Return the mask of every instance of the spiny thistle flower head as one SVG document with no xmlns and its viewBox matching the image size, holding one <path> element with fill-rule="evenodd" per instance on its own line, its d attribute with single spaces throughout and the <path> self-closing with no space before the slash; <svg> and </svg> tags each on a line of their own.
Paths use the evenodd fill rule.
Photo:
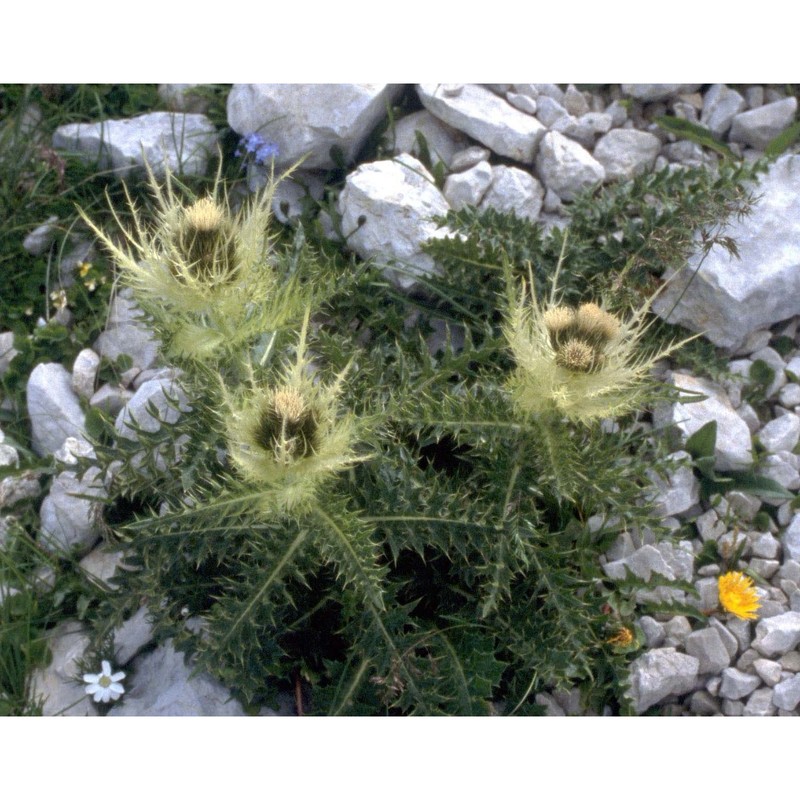
<svg viewBox="0 0 800 800">
<path fill-rule="evenodd" d="M 295 282 L 281 287 L 274 266 L 273 248 L 275 236 L 270 233 L 271 205 L 277 181 L 271 178 L 260 192 L 244 202 L 236 213 L 232 212 L 219 171 L 209 194 L 197 197 L 180 185 L 168 170 L 162 184 L 148 167 L 150 188 L 155 202 L 153 222 L 148 222 L 128 194 L 132 227 L 126 227 L 112 208 L 125 240 L 121 245 L 101 230 L 82 212 L 84 220 L 110 251 L 119 268 L 123 282 L 131 286 L 139 305 L 154 318 L 159 333 L 167 339 L 175 355 L 203 359 L 221 349 L 232 350 L 262 333 L 300 317 L 305 300 Z"/>
<path fill-rule="evenodd" d="M 640 351 L 641 338 L 647 327 L 645 317 L 649 309 L 649 302 L 624 321 L 595 302 L 584 303 L 574 308 L 558 301 L 555 279 L 549 302 L 540 303 L 533 289 L 533 280 L 531 275 L 529 284 L 523 282 L 520 291 L 513 291 L 506 317 L 505 334 L 516 364 L 509 386 L 517 409 L 524 414 L 558 413 L 578 422 L 587 424 L 599 419 L 617 416 L 637 406 L 652 366 L 683 343 L 677 343 L 659 352 L 643 355 Z"/>
<path fill-rule="evenodd" d="M 339 413 L 339 397 L 348 368 L 338 374 L 332 383 L 324 385 L 314 380 L 309 371 L 310 362 L 306 354 L 306 339 L 308 319 L 306 315 L 299 341 L 295 363 L 285 365 L 283 374 L 272 386 L 251 380 L 249 388 L 234 395 L 224 389 L 227 436 L 231 458 L 237 469 L 250 485 L 263 488 L 263 509 L 268 512 L 297 510 L 313 499 L 320 486 L 341 470 L 364 459 L 353 450 L 361 429 L 353 414 Z"/>
<path fill-rule="evenodd" d="M 720 576 L 718 580 L 719 599 L 723 608 L 739 618 L 748 620 L 757 619 L 757 612 L 761 605 L 753 580 L 741 572 L 731 571 Z"/>
</svg>

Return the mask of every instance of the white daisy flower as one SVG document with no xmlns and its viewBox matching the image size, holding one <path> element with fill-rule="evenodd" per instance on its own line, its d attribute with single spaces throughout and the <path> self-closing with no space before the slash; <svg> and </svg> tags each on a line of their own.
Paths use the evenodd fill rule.
<svg viewBox="0 0 800 800">
<path fill-rule="evenodd" d="M 93 701 L 106 703 L 118 700 L 125 691 L 120 681 L 124 679 L 126 674 L 122 671 L 111 674 L 111 666 L 108 661 L 102 660 L 102 672 L 98 674 L 83 674 L 83 681 L 88 684 L 85 688 L 86 694 L 93 694 Z"/>
</svg>

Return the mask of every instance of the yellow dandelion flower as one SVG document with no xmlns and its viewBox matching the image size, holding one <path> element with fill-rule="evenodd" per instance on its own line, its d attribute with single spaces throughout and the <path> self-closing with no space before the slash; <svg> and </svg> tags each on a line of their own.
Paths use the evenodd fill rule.
<svg viewBox="0 0 800 800">
<path fill-rule="evenodd" d="M 725 610 L 742 619 L 757 619 L 757 611 L 761 605 L 753 580 L 741 572 L 733 571 L 720 576 L 718 580 L 718 589 L 720 603 Z"/>
<path fill-rule="evenodd" d="M 616 633 L 606 640 L 606 643 L 618 647 L 627 647 L 633 643 L 635 637 L 633 631 L 628 627 L 622 626 Z"/>
<path fill-rule="evenodd" d="M 640 405 L 650 371 L 654 363 L 685 343 L 679 342 L 656 353 L 644 354 L 640 352 L 641 339 L 649 324 L 646 320 L 649 302 L 624 321 L 595 303 L 585 303 L 573 310 L 557 301 L 557 272 L 549 301 L 541 304 L 533 289 L 533 277 L 516 292 L 510 284 L 510 296 L 504 331 L 517 367 L 508 383 L 517 411 L 525 415 L 555 413 L 586 424 L 599 419 L 615 417 Z"/>
<path fill-rule="evenodd" d="M 331 384 L 325 385 L 313 379 L 309 373 L 305 342 L 308 322 L 307 314 L 301 331 L 295 364 L 287 364 L 278 385 L 266 386 L 251 378 L 250 386 L 234 395 L 223 387 L 224 403 L 229 451 L 234 465 L 251 486 L 263 489 L 262 508 L 265 512 L 302 510 L 314 497 L 319 487 L 338 472 L 364 459 L 353 450 L 362 428 L 353 414 L 340 413 L 338 400 L 348 369 L 343 370 Z"/>
</svg>

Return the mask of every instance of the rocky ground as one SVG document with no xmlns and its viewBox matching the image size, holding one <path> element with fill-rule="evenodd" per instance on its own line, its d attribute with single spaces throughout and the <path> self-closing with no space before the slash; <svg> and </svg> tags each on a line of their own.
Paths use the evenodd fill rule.
<svg viewBox="0 0 800 800">
<path fill-rule="evenodd" d="M 711 419 L 718 423 L 714 465 L 720 470 L 751 468 L 795 492 L 800 486 L 800 178 L 800 155 L 781 155 L 755 189 L 760 198 L 750 217 L 732 223 L 728 233 L 739 243 L 740 260 L 712 249 L 689 292 L 681 296 L 686 278 L 679 274 L 656 306 L 656 311 L 704 335 L 729 355 L 732 378 L 720 385 L 680 372 L 663 376 L 679 388 L 703 392 L 704 402 L 658 409 L 654 424 L 676 426 L 675 467 L 667 481 L 653 476 L 667 526 L 694 525 L 697 537 L 673 542 L 623 534 L 609 551 L 604 568 L 612 578 L 629 571 L 648 581 L 653 574 L 694 584 L 699 596 L 672 588 L 651 589 L 652 599 L 677 599 L 704 611 L 718 609 L 716 564 L 697 565 L 697 557 L 709 541 L 724 555 L 743 543 L 742 563 L 762 578 L 758 621 L 749 622 L 719 612 L 706 627 L 683 615 L 641 617 L 648 648 L 631 665 L 631 695 L 638 713 L 654 708 L 665 714 L 751 716 L 800 715 L 800 517 L 789 500 L 771 501 L 735 490 L 713 505 L 700 499 L 698 478 L 683 460 L 685 440 Z M 751 160 L 796 119 L 797 99 L 771 87 L 711 85 L 621 85 L 590 91 L 548 84 L 456 85 L 423 83 L 415 88 L 424 109 L 398 120 L 391 141 L 396 157 L 360 164 L 351 171 L 337 200 L 342 230 L 325 220 L 331 238 L 342 235 L 355 253 L 380 260 L 393 282 L 406 289 L 435 265 L 420 247 L 429 237 L 446 235 L 430 218 L 467 205 L 512 210 L 542 224 L 564 224 L 564 208 L 583 188 L 670 166 L 714 166 L 716 156 L 665 131 L 653 121 L 666 112 L 703 125 L 736 152 Z M 77 479 L 74 456 L 91 453 L 85 441 L 85 404 L 116 414 L 118 434 L 125 437 L 131 419 L 150 425 L 146 409 L 151 402 L 166 416 L 178 413 L 165 399 L 176 387 L 174 371 L 157 368 L 158 344 L 137 318 L 135 305 L 123 291 L 113 302 L 106 331 L 70 365 L 42 364 L 29 375 L 27 395 L 35 452 L 54 455 L 62 466 L 42 504 L 39 543 L 52 552 L 71 547 L 84 555 L 80 566 L 100 581 L 111 581 L 120 554 L 100 542 L 96 499 L 105 489 L 90 471 Z M 275 215 L 284 220 L 300 213 L 303 196 L 322 197 L 324 171 L 333 168 L 332 146 L 352 159 L 403 87 L 388 85 L 239 85 L 233 86 L 228 99 L 228 124 L 243 138 L 259 131 L 280 171 L 310 153 L 293 179 L 282 184 L 274 202 Z M 174 109 L 102 124 L 63 125 L 53 137 L 52 147 L 87 154 L 127 178 L 142 173 L 143 159 L 200 174 L 205 171 L 218 134 L 184 84 L 160 87 Z M 114 715 L 245 713 L 224 688 L 206 675 L 193 678 L 168 643 L 137 656 L 151 638 L 143 610 L 116 632 L 117 666 L 136 673 Z M 71 680 L 87 639 L 79 622 L 65 621 L 51 633 L 52 665 L 36 674 L 35 690 L 47 696 L 44 713 L 97 714 L 82 685 Z M 0 482 L 0 547 L 13 505 L 39 493 L 37 476 L 21 474 Z M 98 382 L 100 357 L 131 356 L 132 366 L 118 385 Z M 578 695 L 552 693 L 537 698 L 553 714 L 581 713 Z M 446 176 L 441 192 L 419 159 L 417 130 Z M 79 240 L 61 264 L 62 281 L 72 280 L 75 266 L 90 253 L 91 243 Z M 756 363 L 771 368 L 759 415 L 751 402 Z M 32 252 L 46 252 L 55 234 L 45 225 L 29 233 L 24 246 Z M 0 332 L 0 374 L 14 355 L 13 334 Z M 254 142 L 248 178 L 255 187 L 266 173 Z M 0 434 L 0 465 L 18 464 L 18 454 Z M 773 502 L 778 523 L 760 512 Z"/>
</svg>

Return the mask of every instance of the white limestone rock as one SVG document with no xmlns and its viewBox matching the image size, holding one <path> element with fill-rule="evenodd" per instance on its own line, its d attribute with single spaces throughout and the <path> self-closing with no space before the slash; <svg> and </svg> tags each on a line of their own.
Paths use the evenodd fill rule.
<svg viewBox="0 0 800 800">
<path fill-rule="evenodd" d="M 781 656 L 790 651 L 795 649 L 800 642 L 800 612 L 794 611 L 788 611 L 759 621 L 756 627 L 756 636 L 753 642 L 753 647 L 765 657 L 770 658 Z"/>
<path fill-rule="evenodd" d="M 48 250 L 54 241 L 58 233 L 58 216 L 54 215 L 49 217 L 44 223 L 38 226 L 25 237 L 23 241 L 23 248 L 27 252 L 33 255 L 42 255 Z"/>
<path fill-rule="evenodd" d="M 453 155 L 450 165 L 450 170 L 452 173 L 459 172 L 463 172 L 475 166 L 482 161 L 488 161 L 491 155 L 491 151 L 487 148 L 475 145 L 459 151 Z"/>
<path fill-rule="evenodd" d="M 139 651 L 152 641 L 154 633 L 147 606 L 142 606 L 129 618 L 113 631 L 113 646 L 115 657 L 115 662 L 121 666 L 125 666 Z"/>
<path fill-rule="evenodd" d="M 72 387 L 77 395 L 88 400 L 94 393 L 94 388 L 97 377 L 97 373 L 100 363 L 100 356 L 90 348 L 86 348 L 79 352 L 73 364 L 72 379 Z"/>
<path fill-rule="evenodd" d="M 738 260 L 716 246 L 711 249 L 698 272 L 698 257 L 693 257 L 654 302 L 653 308 L 661 317 L 666 316 L 693 275 L 691 290 L 686 292 L 670 316 L 670 321 L 705 334 L 708 339 L 720 347 L 734 349 L 744 342 L 749 333 L 800 314 L 800 193 L 797 188 L 800 177 L 800 155 L 784 155 L 775 162 L 753 189 L 759 198 L 750 215 L 739 221 L 732 221 L 725 233 L 736 240 L 740 256 Z"/>
<path fill-rule="evenodd" d="M 718 630 L 710 627 L 692 632 L 687 638 L 685 646 L 687 654 L 698 659 L 700 674 L 717 674 L 726 668 L 730 666 L 732 657 L 724 643 Z"/>
<path fill-rule="evenodd" d="M 158 111 L 129 118 L 91 123 L 73 123 L 60 126 L 53 135 L 53 148 L 78 154 L 89 163 L 96 163 L 100 169 L 110 169 L 121 179 L 146 174 L 145 163 L 149 164 L 157 176 L 164 177 L 166 164 L 172 172 L 201 177 L 206 173 L 209 159 L 214 153 L 218 140 L 217 129 L 203 114 L 188 114 Z"/>
<path fill-rule="evenodd" d="M 80 478 L 71 470 L 61 472 L 53 481 L 49 493 L 42 503 L 40 510 L 41 526 L 37 540 L 40 546 L 49 552 L 61 555 L 77 554 L 81 555 L 87 553 L 97 541 L 100 535 L 101 505 L 100 501 L 105 495 L 105 488 L 99 477 L 100 469 L 91 466 Z"/>
<path fill-rule="evenodd" d="M 449 169 L 453 155 L 469 146 L 469 139 L 461 132 L 443 122 L 428 111 L 424 109 L 402 117 L 395 125 L 391 142 L 393 154 L 407 153 L 419 159 L 418 131 L 424 138 L 433 164 L 441 162 Z"/>
<path fill-rule="evenodd" d="M 722 683 L 720 689 L 720 696 L 726 699 L 737 700 L 746 697 L 756 690 L 761 683 L 761 679 L 757 675 L 753 675 L 746 673 L 735 667 L 728 667 L 722 671 Z"/>
<path fill-rule="evenodd" d="M 574 200 L 579 193 L 604 181 L 606 173 L 602 165 L 584 148 L 556 131 L 550 131 L 543 137 L 536 160 L 537 173 L 547 188 L 551 189 L 564 201 Z"/>
<path fill-rule="evenodd" d="M 545 132 L 545 126 L 534 117 L 515 108 L 505 100 L 484 87 L 476 84 L 466 84 L 457 96 L 448 96 L 441 84 L 430 83 L 417 85 L 417 91 L 423 105 L 433 114 L 447 124 L 459 130 L 488 147 L 495 153 L 525 164 L 533 163 L 540 140 Z"/>
<path fill-rule="evenodd" d="M 305 156 L 303 169 L 329 169 L 337 165 L 331 154 L 332 147 L 340 150 L 346 163 L 352 162 L 365 140 L 386 114 L 386 108 L 403 88 L 398 85 L 365 83 L 361 84 L 299 84 L 235 84 L 230 90 L 227 101 L 227 116 L 230 127 L 242 136 L 258 133 L 266 140 L 277 145 L 278 153 L 274 161 L 277 171 L 289 167 Z"/>
<path fill-rule="evenodd" d="M 729 130 L 734 117 L 746 108 L 746 102 L 742 95 L 723 84 L 713 84 L 704 95 L 700 122 L 708 128 L 715 136 L 722 137 Z"/>
<path fill-rule="evenodd" d="M 758 433 L 758 439 L 768 453 L 776 453 L 780 450 L 794 450 L 795 446 L 800 438 L 800 418 L 795 414 L 786 414 L 769 421 Z"/>
<path fill-rule="evenodd" d="M 680 94 L 690 94 L 700 88 L 701 84 L 683 84 L 676 83 L 672 84 L 622 84 L 621 87 L 623 94 L 643 102 L 653 102 L 670 98 Z"/>
<path fill-rule="evenodd" d="M 179 419 L 181 413 L 191 410 L 186 394 L 182 387 L 176 380 L 168 378 L 149 380 L 142 384 L 115 420 L 115 429 L 120 436 L 133 440 L 137 440 L 136 427 L 151 433 L 158 431 L 163 424 L 172 425 Z"/>
<path fill-rule="evenodd" d="M 60 364 L 54 363 L 38 364 L 32 371 L 27 384 L 27 406 L 32 432 L 32 447 L 38 455 L 52 454 L 60 447 L 68 436 L 84 438 L 85 432 L 85 415 L 81 407 L 77 396 L 73 390 L 70 373 Z"/>
<path fill-rule="evenodd" d="M 784 551 L 785 557 L 795 562 L 800 562 L 800 513 L 793 515 L 790 523 L 784 532 L 781 539 Z"/>
<path fill-rule="evenodd" d="M 124 354 L 131 358 L 133 367 L 142 370 L 152 367 L 158 358 L 159 343 L 148 326 L 143 321 L 141 311 L 138 307 L 129 289 L 125 288 L 117 294 L 111 302 L 107 327 L 98 337 L 93 346 L 98 355 L 112 361 Z"/>
<path fill-rule="evenodd" d="M 778 135 L 793 122 L 797 109 L 797 100 L 794 96 L 766 104 L 754 109 L 742 112 L 733 117 L 729 135 L 730 141 L 748 145 L 758 150 L 764 150 L 771 140 Z"/>
<path fill-rule="evenodd" d="M 793 677 L 787 678 L 774 686 L 772 701 L 777 708 L 787 711 L 794 711 L 800 704 L 800 674 Z"/>
<path fill-rule="evenodd" d="M 183 654 L 176 651 L 169 640 L 154 650 L 136 658 L 130 677 L 127 681 L 124 702 L 114 705 L 107 716 L 244 716 L 245 712 L 239 702 L 231 697 L 229 690 L 205 672 L 193 676 L 193 667 L 185 663 Z"/>
<path fill-rule="evenodd" d="M 658 428 L 675 426 L 683 444 L 695 432 L 712 420 L 717 421 L 717 435 L 715 449 L 715 465 L 717 469 L 724 471 L 745 469 L 753 463 L 751 435 L 746 423 L 739 417 L 722 389 L 709 381 L 678 373 L 672 373 L 668 380 L 682 392 L 703 394 L 707 398 L 701 402 L 677 403 L 670 406 L 661 406 L 654 410 L 654 424 Z"/>
<path fill-rule="evenodd" d="M 589 150 L 593 149 L 598 136 L 609 132 L 612 126 L 612 119 L 610 115 L 600 112 L 589 112 L 576 118 L 569 115 L 559 118 L 550 126 L 551 130 L 556 131 L 576 141 Z"/>
<path fill-rule="evenodd" d="M 626 695 L 631 699 L 636 713 L 640 714 L 670 695 L 683 695 L 693 690 L 697 683 L 700 662 L 695 657 L 677 652 L 673 646 L 648 651 L 637 658 L 630 666 L 630 687 Z"/>
<path fill-rule="evenodd" d="M 533 221 L 537 219 L 541 210 L 544 196 L 544 189 L 538 180 L 527 172 L 518 168 L 502 165 L 493 166 L 491 183 L 479 205 L 480 209 L 493 208 L 502 212 L 513 212 L 519 217 Z"/>
<path fill-rule="evenodd" d="M 48 645 L 52 658 L 48 666 L 34 671 L 32 677 L 31 696 L 44 698 L 43 716 L 97 716 L 99 711 L 85 691 L 85 685 L 81 680 L 82 676 L 77 662 L 83 658 L 85 650 L 89 643 L 88 631 L 78 621 L 65 621 L 58 624 L 48 635 Z"/>
<path fill-rule="evenodd" d="M 421 245 L 431 237 L 442 237 L 450 234 L 447 229 L 439 228 L 433 220 L 434 216 L 444 216 L 450 208 L 446 199 L 435 185 L 432 177 L 418 160 L 407 154 L 402 154 L 394 159 L 363 164 L 348 176 L 338 200 L 338 207 L 342 217 L 342 228 L 347 237 L 347 245 L 363 258 L 376 258 L 386 265 L 388 278 L 401 288 L 408 289 L 416 284 L 414 275 L 432 274 L 436 267 L 431 256 L 422 252 Z M 402 272 L 393 265 L 404 268 Z"/>
<path fill-rule="evenodd" d="M 666 480 L 652 470 L 648 470 L 646 474 L 653 484 L 653 491 L 652 496 L 655 502 L 655 511 L 660 517 L 675 516 L 684 512 L 696 505 L 700 498 L 700 484 L 689 463 L 690 457 L 687 452 L 683 450 L 670 454 L 667 461 L 674 462 L 686 461 L 683 465 L 678 465 L 668 473 Z"/>
<path fill-rule="evenodd" d="M 8 369 L 13 358 L 20 352 L 14 348 L 14 334 L 10 331 L 0 333 L 0 376 L 2 376 Z"/>
<path fill-rule="evenodd" d="M 447 177 L 443 190 L 444 197 L 454 210 L 460 210 L 467 206 L 478 206 L 492 181 L 493 174 L 492 169 L 488 162 L 482 161 L 473 167 L 463 172 L 451 174 Z"/>
<path fill-rule="evenodd" d="M 605 168 L 606 180 L 628 180 L 638 175 L 652 170 L 656 158 L 661 148 L 661 141 L 654 134 L 644 131 L 622 128 L 611 130 L 598 140 L 593 151 L 593 157 Z"/>
<path fill-rule="evenodd" d="M 772 701 L 773 699 L 773 690 L 767 686 L 756 690 L 752 694 L 745 705 L 742 715 L 746 717 L 751 716 L 759 717 L 772 716 L 775 714 L 776 708 Z"/>
</svg>

